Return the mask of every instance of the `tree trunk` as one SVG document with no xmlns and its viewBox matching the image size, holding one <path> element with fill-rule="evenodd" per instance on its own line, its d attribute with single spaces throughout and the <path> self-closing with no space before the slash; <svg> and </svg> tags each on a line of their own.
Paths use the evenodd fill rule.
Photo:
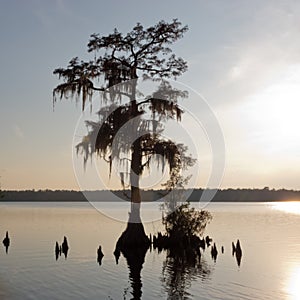
<svg viewBox="0 0 300 300">
<path fill-rule="evenodd" d="M 126 230 L 122 234 L 117 243 L 117 248 L 122 251 L 127 250 L 130 248 L 134 248 L 139 247 L 148 249 L 150 245 L 150 241 L 145 233 L 144 228 L 140 216 L 141 196 L 140 192 L 139 183 L 142 167 L 142 154 L 140 140 L 138 137 L 133 144 L 131 159 L 130 181 L 131 185 L 131 211 L 129 214 L 129 218 Z M 136 102 L 132 101 L 133 114 L 135 109 L 137 110 Z M 133 128 L 133 130 L 137 130 L 137 128 Z"/>
<path fill-rule="evenodd" d="M 133 149 L 131 157 L 130 184 L 131 182 L 131 211 L 130 215 L 129 222 L 134 223 L 141 223 L 140 214 L 141 197 L 140 192 L 139 184 L 141 169 L 142 160 L 141 149 L 139 142 L 139 139 L 133 143 Z"/>
</svg>

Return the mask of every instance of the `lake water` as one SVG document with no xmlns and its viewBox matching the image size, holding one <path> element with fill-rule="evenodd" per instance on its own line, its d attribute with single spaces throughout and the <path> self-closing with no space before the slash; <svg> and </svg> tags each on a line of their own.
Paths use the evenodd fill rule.
<svg viewBox="0 0 300 300">
<path fill-rule="evenodd" d="M 300 203 L 211 203 L 206 207 L 214 216 L 205 233 L 212 236 L 220 252 L 215 263 L 212 259 L 208 248 L 202 255 L 200 261 L 196 266 L 186 265 L 179 265 L 166 258 L 166 252 L 148 251 L 141 272 L 141 287 L 130 275 L 126 259 L 121 255 L 118 266 L 113 255 L 116 241 L 126 226 L 124 222 L 119 222 L 100 213 L 89 204 L 79 203 L 9 203 L 0 203 L 0 234 L 4 237 L 7 229 L 10 233 L 11 243 L 7 255 L 2 244 L 0 251 L 0 299 L 139 299 L 134 290 L 139 289 L 142 294 L 140 299 L 300 299 Z M 64 235 L 68 237 L 70 249 L 66 260 L 62 255 L 56 262 L 54 252 L 55 241 L 61 243 Z M 240 239 L 243 253 L 240 267 L 231 253 L 231 242 Z M 162 229 L 161 221 L 150 221 L 144 224 L 147 234 L 154 233 Z M 161 214 L 158 210 L 152 207 L 144 212 L 144 218 L 153 219 Z M 96 252 L 100 243 L 105 256 L 100 267 L 96 262 Z M 113 208 L 116 215 L 126 214 L 123 209 Z M 223 255 L 220 250 L 222 245 L 226 249 Z"/>
</svg>

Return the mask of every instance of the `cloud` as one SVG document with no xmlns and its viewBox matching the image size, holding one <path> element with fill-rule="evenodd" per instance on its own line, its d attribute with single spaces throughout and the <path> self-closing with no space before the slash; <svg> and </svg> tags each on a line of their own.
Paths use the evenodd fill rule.
<svg viewBox="0 0 300 300">
<path fill-rule="evenodd" d="M 223 45 L 219 47 L 217 52 L 212 52 L 216 59 L 211 59 L 211 70 L 215 70 L 215 74 L 211 78 L 214 82 L 207 96 L 212 99 L 218 99 L 217 104 L 222 103 L 222 105 L 231 105 L 237 102 L 245 101 L 247 97 L 257 93 L 277 80 L 278 76 L 287 70 L 292 66 L 300 63 L 300 41 L 299 37 L 300 19 L 297 17 L 300 13 L 300 3 L 292 2 L 285 4 L 274 6 L 267 2 L 265 7 L 254 14 L 252 18 L 246 18 L 246 21 L 241 25 L 241 29 L 229 36 L 227 35 L 233 28 L 227 28 L 227 34 L 223 41 Z"/>
</svg>

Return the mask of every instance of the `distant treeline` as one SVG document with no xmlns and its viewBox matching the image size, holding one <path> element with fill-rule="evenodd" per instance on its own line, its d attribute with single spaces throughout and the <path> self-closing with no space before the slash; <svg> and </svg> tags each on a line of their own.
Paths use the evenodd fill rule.
<svg viewBox="0 0 300 300">
<path fill-rule="evenodd" d="M 189 201 L 200 201 L 210 200 L 209 196 L 215 192 L 212 202 L 260 202 L 277 201 L 300 200 L 300 191 L 282 189 L 278 190 L 266 188 L 262 189 L 225 189 L 219 190 L 207 189 L 205 190 L 201 189 L 187 190 L 179 192 L 180 196 L 178 196 L 174 192 L 174 197 L 189 199 Z M 83 192 L 79 191 L 59 190 L 25 190 L 23 191 L 3 191 L 3 198 L 0 199 L 1 202 L 10 201 L 33 201 L 46 202 L 50 201 L 57 202 L 64 201 L 62 202 L 71 201 L 79 202 L 92 201 L 101 201 L 105 202 L 112 201 L 121 201 L 125 200 L 129 201 L 130 197 L 130 191 L 87 191 Z M 142 191 L 142 197 L 143 201 L 159 201 L 169 193 L 165 190 L 148 190 L 146 191 Z"/>
</svg>

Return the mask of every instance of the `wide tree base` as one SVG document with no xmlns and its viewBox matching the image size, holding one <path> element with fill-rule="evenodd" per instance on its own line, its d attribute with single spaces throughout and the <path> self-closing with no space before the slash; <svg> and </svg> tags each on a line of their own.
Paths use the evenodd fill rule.
<svg viewBox="0 0 300 300">
<path fill-rule="evenodd" d="M 126 230 L 124 231 L 120 237 L 117 242 L 116 249 L 118 249 L 122 252 L 126 251 L 127 249 L 138 248 L 144 248 L 148 249 L 150 246 L 150 240 L 146 234 L 145 235 L 144 227 L 142 223 L 133 223 L 129 222 L 128 221 Z"/>
</svg>

